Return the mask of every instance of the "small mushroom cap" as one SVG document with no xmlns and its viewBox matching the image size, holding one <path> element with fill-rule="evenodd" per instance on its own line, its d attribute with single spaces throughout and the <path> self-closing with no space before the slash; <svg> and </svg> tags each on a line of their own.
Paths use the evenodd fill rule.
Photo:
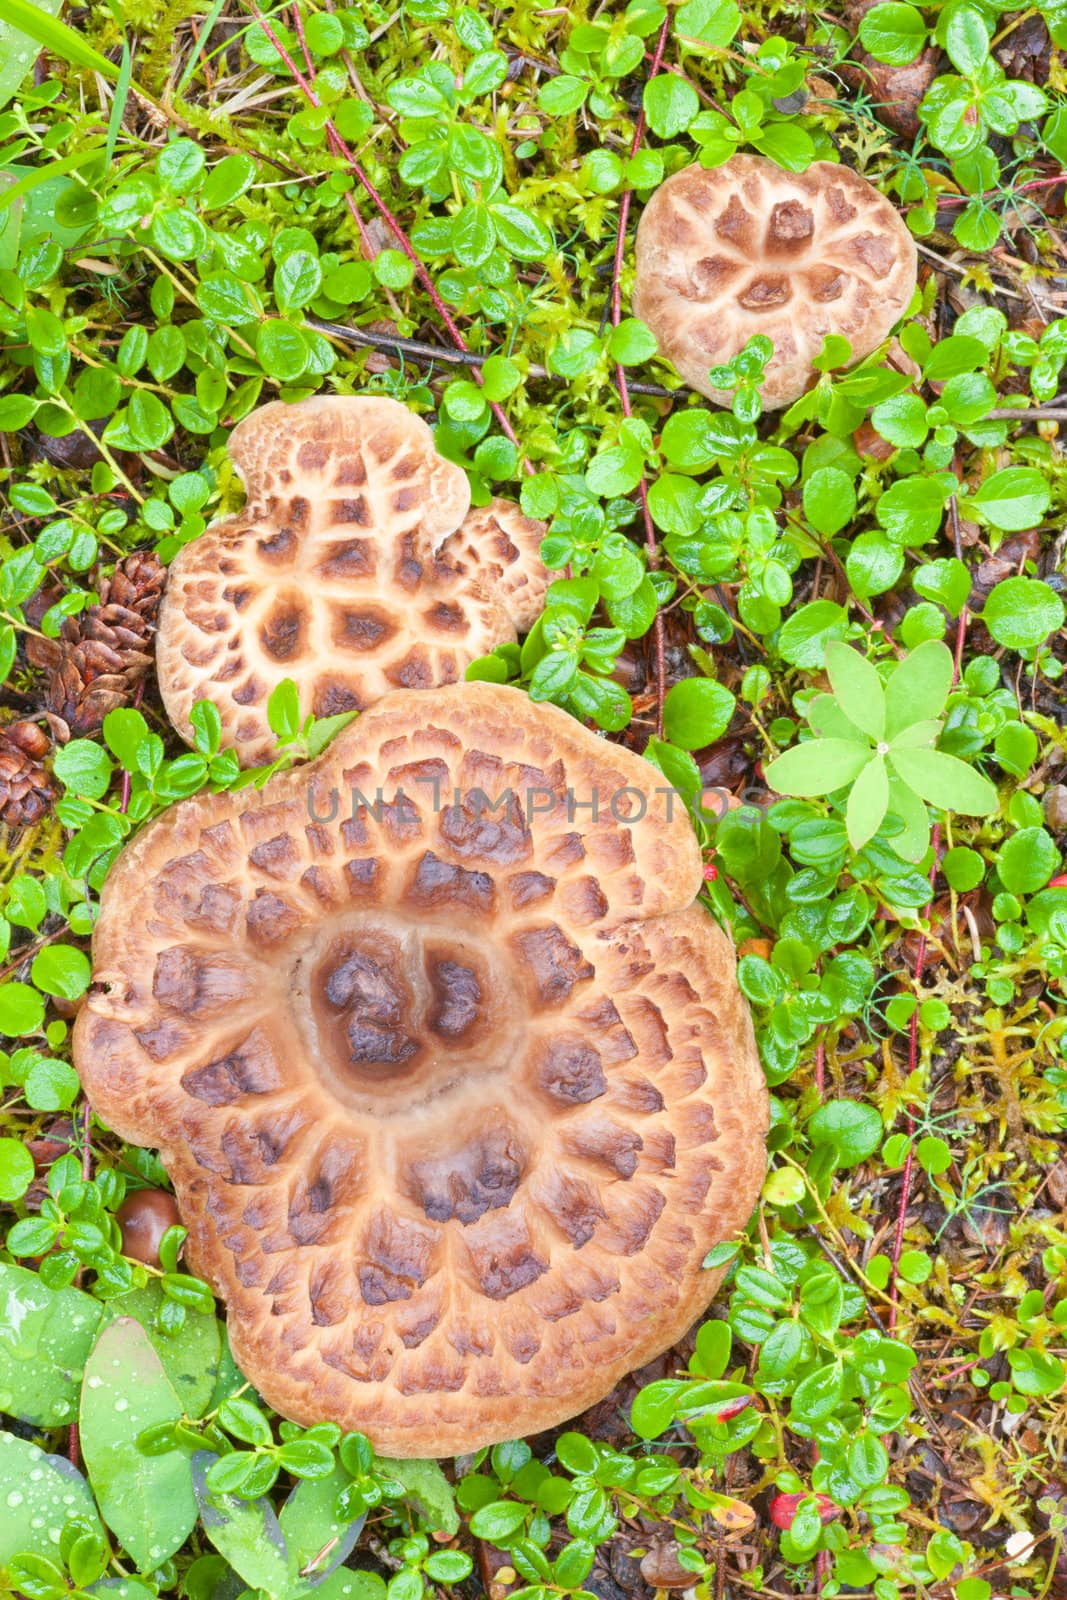
<svg viewBox="0 0 1067 1600">
<path fill-rule="evenodd" d="M 190 714 L 196 701 L 209 698 L 221 712 L 223 745 L 235 747 L 243 766 L 268 761 L 277 749 L 267 718 L 268 695 L 284 677 L 297 682 L 302 710 L 323 717 L 365 708 L 395 689 L 424 689 L 459 681 L 472 660 L 529 628 L 539 613 L 550 577 L 538 555 L 545 528 L 502 499 L 472 511 L 466 473 L 437 453 L 429 426 L 404 406 L 386 397 L 314 397 L 294 405 L 274 401 L 251 414 L 231 433 L 230 452 L 248 493 L 244 511 L 213 526 L 179 552 L 169 571 L 157 638 L 158 677 L 165 708 L 184 739 L 194 742 Z"/>
<path fill-rule="evenodd" d="M 648 763 L 512 688 L 470 683 L 424 694 L 392 694 L 344 730 L 316 762 L 253 789 L 193 797 L 173 807 L 133 839 L 109 872 L 94 938 L 94 982 L 75 1028 L 74 1058 L 92 1104 L 123 1139 L 159 1148 L 177 1192 L 192 1264 L 228 1302 L 230 1338 L 242 1369 L 278 1412 L 303 1424 L 330 1418 L 393 1456 L 443 1456 L 553 1426 L 603 1397 L 621 1377 L 673 1344 L 707 1306 L 719 1279 L 701 1266 L 709 1248 L 743 1229 L 764 1177 L 767 1095 L 728 940 L 694 900 L 701 883 L 700 851 L 683 807 Z"/>
<path fill-rule="evenodd" d="M 914 239 L 890 202 L 868 182 L 846 166 L 819 161 L 800 174 L 787 172 L 761 156 L 739 154 L 715 169 L 692 165 L 672 175 L 650 198 L 637 229 L 633 310 L 654 332 L 661 351 L 691 388 L 726 406 L 731 395 L 710 385 L 708 369 L 730 361 L 756 333 L 768 336 L 775 347 L 760 392 L 766 408 L 789 405 L 811 385 L 813 363 L 828 333 L 846 336 L 857 361 L 872 353 L 904 313 L 916 285 L 917 255 Z"/>
</svg>

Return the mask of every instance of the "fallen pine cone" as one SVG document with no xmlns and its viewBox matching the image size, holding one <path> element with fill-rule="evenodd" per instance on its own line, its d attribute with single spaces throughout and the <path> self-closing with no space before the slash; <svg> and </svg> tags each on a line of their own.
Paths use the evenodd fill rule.
<svg viewBox="0 0 1067 1600">
<path fill-rule="evenodd" d="M 72 736 L 95 734 L 109 710 L 128 704 L 152 665 L 152 648 L 165 571 L 152 553 L 136 552 L 118 562 L 113 573 L 97 582 L 100 603 L 64 620 L 58 639 L 30 635 L 25 649 L 30 664 L 50 674 L 46 694 L 46 708 L 64 723 Z"/>
<path fill-rule="evenodd" d="M 40 821 L 50 810 L 56 791 L 43 763 L 51 748 L 48 735 L 33 721 L 17 721 L 0 731 L 0 820 L 12 827 L 28 826 Z"/>
</svg>

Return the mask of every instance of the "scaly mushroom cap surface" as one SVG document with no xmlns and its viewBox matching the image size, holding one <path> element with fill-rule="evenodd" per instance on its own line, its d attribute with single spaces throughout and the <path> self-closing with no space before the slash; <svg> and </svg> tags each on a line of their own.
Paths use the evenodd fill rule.
<svg viewBox="0 0 1067 1600">
<path fill-rule="evenodd" d="M 826 334 L 846 336 L 857 361 L 872 353 L 904 313 L 916 285 L 917 257 L 915 242 L 890 202 L 853 170 L 833 163 L 817 162 L 801 174 L 788 173 L 761 156 L 739 154 L 715 169 L 692 165 L 674 174 L 653 193 L 637 226 L 634 312 L 654 331 L 661 351 L 689 386 L 720 404 L 729 404 L 730 394 L 710 385 L 708 369 L 730 361 L 756 333 L 768 336 L 775 346 L 760 393 L 769 409 L 789 405 L 808 388 Z"/>
<path fill-rule="evenodd" d="M 228 1302 L 231 1343 L 242 1369 L 277 1411 L 304 1424 L 331 1418 L 393 1456 L 444 1456 L 551 1426 L 599 1399 L 623 1376 L 675 1342 L 709 1302 L 720 1276 L 701 1267 L 708 1248 L 744 1228 L 764 1175 L 767 1096 L 729 941 L 696 903 L 701 856 L 684 808 L 648 763 L 511 688 L 465 683 L 433 694 L 393 694 L 345 730 L 312 766 L 275 777 L 263 788 L 184 800 L 138 835 L 110 870 L 94 937 L 94 983 L 75 1028 L 75 1061 L 92 1104 L 124 1140 L 159 1147 L 179 1198 L 193 1265 Z"/>
<path fill-rule="evenodd" d="M 323 717 L 365 708 L 395 689 L 425 689 L 460 681 L 469 662 L 529 628 L 540 612 L 549 578 L 538 553 L 545 529 L 504 499 L 471 511 L 466 473 L 436 453 L 430 427 L 401 404 L 385 397 L 317 397 L 292 405 L 276 401 L 254 412 L 232 431 L 229 450 L 249 496 L 243 512 L 210 527 L 178 553 L 170 568 L 157 639 L 158 682 L 168 715 L 186 741 L 192 743 L 191 709 L 200 698 L 214 702 L 222 717 L 222 744 L 236 748 L 243 766 L 269 761 L 277 746 L 267 720 L 267 697 L 284 677 L 297 682 L 302 710 Z"/>
</svg>

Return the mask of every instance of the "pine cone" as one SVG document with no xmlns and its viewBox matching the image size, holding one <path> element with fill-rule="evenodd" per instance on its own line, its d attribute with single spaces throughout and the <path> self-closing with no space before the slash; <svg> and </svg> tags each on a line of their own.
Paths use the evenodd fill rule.
<svg viewBox="0 0 1067 1600">
<path fill-rule="evenodd" d="M 68 725 L 71 735 L 84 736 L 96 732 L 108 711 L 128 703 L 151 667 L 153 642 L 165 571 L 152 553 L 136 552 L 120 560 L 110 576 L 97 582 L 100 603 L 64 620 L 57 640 L 31 635 L 26 646 L 29 662 L 50 674 L 46 694 L 46 708 Z"/>
<path fill-rule="evenodd" d="M 47 814 L 55 797 L 56 791 L 42 763 L 51 748 L 47 735 L 32 721 L 18 721 L 0 731 L 0 821 L 12 827 L 21 827 L 35 823 Z"/>
</svg>

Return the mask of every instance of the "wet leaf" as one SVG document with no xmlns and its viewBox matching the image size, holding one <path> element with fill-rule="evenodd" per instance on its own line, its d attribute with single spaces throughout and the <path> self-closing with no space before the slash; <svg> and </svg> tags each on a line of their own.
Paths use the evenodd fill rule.
<svg viewBox="0 0 1067 1600">
<path fill-rule="evenodd" d="M 124 1316 L 103 1329 L 87 1362 L 81 1407 L 81 1442 L 89 1476 L 104 1518 L 141 1570 L 151 1570 L 181 1547 L 196 1521 L 196 1502 L 193 1494 L 189 1458 L 177 1450 L 150 1456 L 141 1453 L 135 1441 L 146 1428 L 180 1420 L 183 1408 L 141 1323 Z"/>
<path fill-rule="evenodd" d="M 84 1517 L 98 1530 L 100 1525 L 89 1487 L 82 1475 L 66 1458 L 47 1454 L 32 1443 L 0 1431 L 0 1568 L 17 1554 L 32 1553 L 57 1560 L 62 1527 L 72 1517 Z"/>
<path fill-rule="evenodd" d="M 207 1472 L 217 1458 L 211 1452 L 201 1451 L 192 1457 L 193 1485 L 205 1534 L 250 1588 L 262 1589 L 273 1600 L 286 1600 L 294 1586 L 296 1573 L 286 1540 L 270 1502 L 263 1498 L 247 1502 L 228 1495 L 212 1495 L 206 1480 Z"/>
<path fill-rule="evenodd" d="M 347 1558 L 355 1547 L 366 1520 L 366 1512 L 353 1519 L 337 1518 L 335 1508 L 339 1494 L 351 1481 L 349 1474 L 338 1466 L 327 1478 L 301 1480 L 286 1501 L 279 1515 L 280 1528 L 287 1542 L 294 1569 L 317 1587 Z"/>
<path fill-rule="evenodd" d="M 0 1410 L 40 1426 L 54 1427 L 73 1420 L 83 1371 L 99 1325 L 102 1304 L 76 1288 L 50 1290 L 36 1273 L 14 1265 L 0 1264 Z"/>
<path fill-rule="evenodd" d="M 174 1333 L 156 1330 L 156 1318 L 166 1300 L 159 1282 L 153 1281 L 146 1286 L 107 1302 L 104 1311 L 104 1326 L 121 1317 L 133 1318 L 145 1329 L 186 1417 L 199 1418 L 208 1407 L 219 1372 L 221 1353 L 221 1326 L 215 1316 L 188 1309 L 181 1327 Z"/>
</svg>

